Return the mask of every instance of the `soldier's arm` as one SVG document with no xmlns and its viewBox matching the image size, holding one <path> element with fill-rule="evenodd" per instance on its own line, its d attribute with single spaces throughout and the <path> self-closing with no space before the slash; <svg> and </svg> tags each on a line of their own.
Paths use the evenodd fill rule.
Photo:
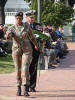
<svg viewBox="0 0 75 100">
<path fill-rule="evenodd" d="M 5 38 L 7 39 L 11 39 L 12 38 L 11 31 L 11 27 L 8 27 L 7 32 L 6 30 Z"/>
<path fill-rule="evenodd" d="M 28 33 L 30 41 L 35 45 L 35 49 L 39 50 L 38 49 L 38 44 L 35 36 L 30 26 L 28 25 L 29 32 Z"/>
</svg>

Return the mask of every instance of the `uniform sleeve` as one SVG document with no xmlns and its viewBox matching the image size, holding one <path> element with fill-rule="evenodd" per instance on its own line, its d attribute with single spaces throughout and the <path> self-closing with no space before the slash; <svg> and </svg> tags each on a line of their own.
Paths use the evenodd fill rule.
<svg viewBox="0 0 75 100">
<path fill-rule="evenodd" d="M 29 37 L 33 44 L 36 45 L 37 45 L 37 41 L 35 36 L 34 33 L 33 33 L 31 28 L 29 28 Z"/>
<path fill-rule="evenodd" d="M 6 30 L 5 38 L 7 39 L 11 39 L 12 37 L 11 31 L 11 27 L 8 27 L 7 32 Z"/>
<path fill-rule="evenodd" d="M 30 41 L 35 45 L 37 45 L 37 41 L 35 36 L 33 32 L 32 31 L 31 27 L 28 25 L 30 24 L 27 25 L 28 29 L 28 33 Z"/>
</svg>

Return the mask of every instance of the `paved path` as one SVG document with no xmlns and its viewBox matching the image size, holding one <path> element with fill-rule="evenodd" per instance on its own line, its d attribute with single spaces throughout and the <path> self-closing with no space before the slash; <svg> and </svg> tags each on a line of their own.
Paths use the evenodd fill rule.
<svg viewBox="0 0 75 100">
<path fill-rule="evenodd" d="M 15 73 L 9 74 L 0 74 L 0 100 L 75 100 L 75 43 L 68 43 L 69 49 L 70 52 L 68 54 L 65 59 L 62 59 L 59 65 L 55 69 L 43 70 L 40 71 L 40 77 L 39 75 L 39 71 L 38 73 L 37 84 L 37 88 L 36 86 L 37 92 L 35 93 L 30 93 L 30 96 L 28 97 L 20 96 L 22 97 L 17 97 L 16 94 L 16 82 Z"/>
</svg>

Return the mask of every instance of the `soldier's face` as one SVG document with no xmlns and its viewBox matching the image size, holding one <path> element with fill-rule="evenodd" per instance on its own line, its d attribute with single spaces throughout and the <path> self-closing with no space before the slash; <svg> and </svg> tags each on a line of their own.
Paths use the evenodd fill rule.
<svg viewBox="0 0 75 100">
<path fill-rule="evenodd" d="M 27 20 L 30 24 L 34 22 L 35 22 L 35 17 L 33 16 L 34 17 L 30 16 L 25 17 L 27 18 Z"/>
<path fill-rule="evenodd" d="M 17 25 L 21 25 L 22 23 L 22 17 L 18 16 L 16 18 L 16 23 Z"/>
</svg>

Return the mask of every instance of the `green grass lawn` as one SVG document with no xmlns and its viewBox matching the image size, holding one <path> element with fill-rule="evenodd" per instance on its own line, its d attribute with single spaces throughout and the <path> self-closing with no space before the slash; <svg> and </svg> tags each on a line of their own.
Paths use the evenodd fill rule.
<svg viewBox="0 0 75 100">
<path fill-rule="evenodd" d="M 70 22 L 69 27 L 72 27 L 72 23 L 71 24 Z"/>
<path fill-rule="evenodd" d="M 15 69 L 14 66 L 12 58 L 12 55 L 11 54 L 7 54 L 9 55 L 5 57 L 0 57 L 0 74 L 5 73 L 9 73 L 14 72 Z"/>
</svg>

